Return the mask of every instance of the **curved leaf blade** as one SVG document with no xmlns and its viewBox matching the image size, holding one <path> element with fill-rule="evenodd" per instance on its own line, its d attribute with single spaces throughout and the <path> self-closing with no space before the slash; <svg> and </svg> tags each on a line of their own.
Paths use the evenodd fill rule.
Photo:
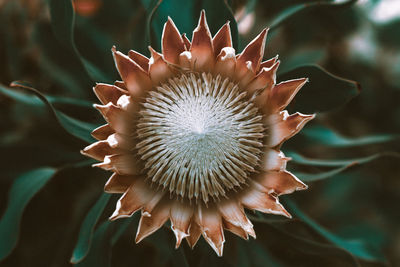
<svg viewBox="0 0 400 267">
<path fill-rule="evenodd" d="M 76 46 L 74 38 L 74 34 L 75 14 L 72 4 L 71 0 L 49 0 L 49 5 L 51 20 L 51 24 L 55 35 L 57 39 L 67 47 L 71 48 L 81 62 L 84 68 L 88 74 L 91 79 L 95 81 L 110 81 L 111 79 L 103 72 L 89 61 L 82 56 Z"/>
<path fill-rule="evenodd" d="M 396 157 L 400 157 L 400 153 L 390 152 L 384 152 L 365 157 L 342 160 L 328 160 L 312 159 L 306 158 L 298 154 L 292 152 L 287 154 L 292 158 L 295 163 L 299 164 L 315 166 L 334 167 L 332 166 L 338 167 L 331 170 L 313 174 L 307 173 L 294 172 L 302 181 L 307 182 L 312 182 L 321 180 L 329 178 L 334 176 L 354 166 L 359 165 L 366 164 L 382 157 L 389 156 Z"/>
<path fill-rule="evenodd" d="M 79 262 L 83 260 L 86 255 L 87 255 L 91 245 L 94 229 L 94 228 L 98 221 L 101 215 L 111 196 L 110 194 L 103 193 L 100 197 L 90 210 L 86 216 L 81 226 L 77 243 L 73 251 L 72 256 L 70 262 L 74 264 Z"/>
<path fill-rule="evenodd" d="M 342 136 L 327 128 L 320 126 L 314 126 L 312 127 L 308 127 L 301 131 L 301 135 L 311 140 L 315 143 L 328 146 L 337 147 L 351 147 L 367 145 L 386 143 L 400 139 L 400 134 L 381 134 L 351 138 Z"/>
<path fill-rule="evenodd" d="M 57 170 L 55 168 L 43 167 L 25 173 L 21 175 L 14 181 L 9 194 L 9 204 L 3 216 L 0 221 L 0 260 L 6 258 L 12 251 L 16 245 L 19 237 L 20 223 L 24 210 L 29 201 L 34 197 L 36 193 L 40 191 L 52 177 L 53 177 Z"/>
<path fill-rule="evenodd" d="M 81 261 L 74 266 L 81 267 L 90 267 L 94 266 L 101 267 L 106 267 L 111 266 L 111 240 L 113 232 L 112 222 L 108 221 L 104 221 L 96 230 L 93 239 L 91 247 L 86 257 Z"/>
<path fill-rule="evenodd" d="M 297 164 L 316 166 L 331 167 L 344 166 L 348 166 L 348 165 L 352 166 L 360 164 L 364 164 L 385 156 L 389 156 L 400 157 L 400 153 L 390 152 L 384 152 L 375 154 L 365 157 L 346 159 L 318 159 L 308 158 L 301 155 L 295 152 L 291 151 L 285 154 L 291 158 L 291 161 Z"/>
<path fill-rule="evenodd" d="M 94 266 L 99 267 L 106 267 L 111 266 L 111 258 L 112 246 L 117 242 L 120 237 L 130 224 L 137 216 L 134 215 L 119 222 L 104 221 L 100 225 L 95 231 L 93 238 L 92 243 L 88 252 L 85 258 L 74 266 L 81 267 L 90 267 Z"/>
<path fill-rule="evenodd" d="M 311 255 L 315 258 L 315 255 L 327 255 L 332 256 L 343 259 L 348 264 L 345 266 L 360 266 L 357 258 L 351 253 L 344 249 L 332 244 L 318 240 L 309 239 L 302 236 L 297 233 L 290 231 L 285 229 L 284 225 L 288 223 L 293 224 L 306 224 L 302 221 L 298 221 L 294 220 L 288 221 L 289 220 L 272 221 L 263 217 L 257 217 L 253 215 L 249 214 L 247 216 L 253 221 L 258 223 L 262 223 L 264 227 L 269 228 L 268 235 L 262 236 L 263 232 L 257 235 L 263 238 L 273 238 L 281 240 L 285 240 L 285 242 L 290 248 L 300 252 L 301 253 L 307 255 Z"/>
<path fill-rule="evenodd" d="M 286 200 L 285 203 L 291 213 L 299 218 L 308 225 L 319 234 L 332 243 L 338 247 L 343 249 L 349 252 L 353 255 L 361 259 L 365 260 L 374 261 L 385 262 L 385 259 L 381 252 L 373 249 L 366 243 L 361 240 L 347 240 L 337 236 L 321 226 L 301 211 L 292 201 Z"/>
<path fill-rule="evenodd" d="M 339 1 L 335 0 L 337 1 L 317 1 L 300 4 L 292 6 L 284 10 L 276 17 L 275 18 L 270 25 L 270 29 L 271 33 L 273 31 L 286 22 L 290 19 L 296 16 L 300 13 L 311 8 L 323 7 L 340 8 L 344 8 L 350 6 L 358 1 L 356 0 Z"/>
<path fill-rule="evenodd" d="M 318 65 L 304 65 L 287 72 L 279 76 L 279 80 L 287 80 L 304 77 L 308 77 L 310 81 L 302 88 L 288 107 L 288 111 L 299 111 L 305 113 L 309 113 L 325 112 L 341 106 L 349 101 L 360 93 L 361 89 L 360 85 L 357 82 L 341 78 L 330 73 Z"/>
<path fill-rule="evenodd" d="M 26 104 L 36 105 L 40 105 L 44 104 L 53 115 L 62 128 L 72 135 L 86 142 L 90 143 L 94 141 L 94 138 L 90 134 L 93 129 L 96 128 L 96 125 L 87 122 L 81 121 L 71 117 L 56 109 L 54 107 L 47 98 L 46 96 L 45 96 L 37 90 L 29 86 L 23 84 L 19 82 L 13 82 L 10 86 L 22 88 L 34 94 L 37 98 L 10 89 L 5 87 L 0 87 L 0 92 L 4 93 L 8 96 L 16 100 Z"/>
</svg>

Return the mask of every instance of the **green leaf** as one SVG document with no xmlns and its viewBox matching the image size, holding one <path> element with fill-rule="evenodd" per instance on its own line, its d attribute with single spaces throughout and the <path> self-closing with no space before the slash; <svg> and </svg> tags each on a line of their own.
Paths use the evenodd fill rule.
<svg viewBox="0 0 400 267">
<path fill-rule="evenodd" d="M 75 264 L 83 260 L 86 255 L 87 255 L 91 245 L 94 229 L 94 228 L 110 198 L 110 194 L 103 193 L 100 197 L 90 210 L 86 216 L 81 226 L 77 243 L 74 249 L 72 254 L 71 263 Z"/>
<path fill-rule="evenodd" d="M 46 105 L 39 99 L 30 95 L 24 94 L 20 92 L 6 87 L 0 84 L 0 92 L 4 95 L 13 99 L 21 103 L 34 106 L 44 107 Z"/>
<path fill-rule="evenodd" d="M 308 173 L 294 172 L 295 175 L 300 179 L 305 182 L 312 182 L 329 178 L 334 176 L 346 170 L 352 166 L 354 165 L 345 165 L 328 171 L 312 174 Z"/>
<path fill-rule="evenodd" d="M 28 203 L 44 186 L 57 171 L 55 168 L 43 167 L 25 173 L 19 176 L 14 182 L 9 193 L 8 205 L 4 214 L 0 221 L 0 260 L 6 258 L 12 251 L 15 247 L 17 243 L 19 235 L 19 227 L 23 212 Z"/>
<path fill-rule="evenodd" d="M 309 65 L 318 64 L 324 58 L 326 53 L 324 48 L 317 48 L 311 47 L 313 48 L 309 48 L 303 49 L 305 48 L 297 49 L 292 51 L 287 55 L 283 56 L 279 55 L 281 62 L 279 66 L 279 72 L 284 73 L 303 65 Z"/>
<path fill-rule="evenodd" d="M 274 19 L 270 25 L 270 32 L 274 31 L 276 29 L 280 26 L 288 21 L 292 18 L 306 10 L 310 9 L 311 8 L 326 7 L 335 8 L 345 8 L 357 2 L 357 0 L 348 0 L 346 1 L 317 1 L 304 3 L 295 5 L 288 8 L 284 10 L 276 17 Z"/>
<path fill-rule="evenodd" d="M 127 218 L 119 222 L 120 223 L 117 228 L 111 240 L 111 244 L 114 245 L 116 244 L 119 239 L 127 229 L 130 224 L 134 221 L 137 221 L 140 216 L 140 215 L 138 212 L 134 214 L 129 218 Z"/>
<path fill-rule="evenodd" d="M 74 266 L 81 267 L 90 267 L 94 266 L 99 267 L 106 267 L 111 266 L 111 258 L 112 246 L 116 243 L 118 239 L 121 235 L 127 228 L 130 224 L 138 216 L 137 213 L 133 216 L 119 221 L 104 221 L 95 231 L 90 249 L 85 257 L 78 263 Z"/>
<path fill-rule="evenodd" d="M 90 267 L 94 266 L 99 267 L 106 267 L 111 266 L 111 240 L 113 233 L 114 229 L 113 225 L 114 223 L 109 221 L 105 221 L 96 229 L 92 243 L 89 252 L 85 258 L 74 266 L 79 267 Z"/>
<path fill-rule="evenodd" d="M 58 40 L 73 51 L 79 59 L 91 79 L 95 81 L 110 81 L 111 79 L 103 72 L 89 61 L 83 57 L 81 55 L 75 44 L 74 35 L 75 14 L 73 9 L 71 0 L 48 0 L 49 4 L 52 28 L 54 33 Z"/>
<path fill-rule="evenodd" d="M 88 143 L 92 143 L 96 140 L 89 134 L 97 127 L 93 124 L 89 123 L 78 120 L 67 115 L 53 108 L 54 113 L 61 126 L 68 132 L 72 135 Z"/>
<path fill-rule="evenodd" d="M 255 217 L 254 215 L 249 214 L 247 215 L 251 220 L 252 222 L 261 223 L 263 228 L 269 230 L 265 235 L 263 231 L 257 232 L 257 239 L 260 240 L 271 239 L 284 244 L 285 249 L 291 251 L 291 250 L 296 251 L 303 255 L 308 255 L 312 257 L 325 255 L 329 257 L 333 257 L 337 260 L 344 260 L 347 265 L 345 266 L 359 266 L 358 261 L 351 253 L 344 249 L 331 244 L 322 242 L 321 241 L 303 237 L 300 233 L 293 231 L 288 231 L 285 226 L 287 224 L 302 226 L 303 222 L 292 220 L 283 220 L 272 222 L 264 218 Z M 300 232 L 305 230 L 300 228 Z"/>
<path fill-rule="evenodd" d="M 329 241 L 334 244 L 338 247 L 344 249 L 359 258 L 364 260 L 385 262 L 384 257 L 381 252 L 375 250 L 370 246 L 361 240 L 346 240 L 339 237 L 330 232 L 321 226 L 316 222 L 310 218 L 299 209 L 297 207 L 292 201 L 287 200 L 285 203 L 291 213 L 303 221 L 319 234 Z"/>
<path fill-rule="evenodd" d="M 35 106 L 42 106 L 44 107 L 45 105 L 41 100 L 35 97 L 33 97 L 29 95 L 23 94 L 19 92 L 6 87 L 0 84 L 0 92 L 5 95 L 22 103 Z M 92 108 L 93 106 L 91 102 L 81 99 L 72 98 L 59 96 L 52 96 L 43 94 L 51 104 L 55 104 L 68 105 L 82 107 Z M 15 82 L 18 84 L 21 82 Z"/>
<path fill-rule="evenodd" d="M 161 50 L 161 36 L 162 23 L 159 18 L 153 22 L 153 19 L 156 14 L 156 12 L 159 7 L 163 1 L 161 0 L 141 0 L 142 3 L 146 9 L 146 18 L 147 16 L 146 23 L 146 44 L 150 44 L 153 48 L 159 51 Z M 153 27 L 155 32 L 155 36 L 153 36 Z"/>
<path fill-rule="evenodd" d="M 286 155 L 292 158 L 291 162 L 298 164 L 316 166 L 332 167 L 343 166 L 352 166 L 360 164 L 364 164 L 385 156 L 389 156 L 400 157 L 400 153 L 390 152 L 384 152 L 375 154 L 365 157 L 346 159 L 314 159 L 305 157 L 295 152 L 291 151 L 286 153 Z"/>
<path fill-rule="evenodd" d="M 60 104 L 63 105 L 68 105 L 80 107 L 84 107 L 92 109 L 93 108 L 93 104 L 90 102 L 82 99 L 63 97 L 59 96 L 55 96 L 45 95 L 45 96 L 50 103 L 54 105 Z"/>
<path fill-rule="evenodd" d="M 351 99 L 359 94 L 360 90 L 360 85 L 356 82 L 338 77 L 328 72 L 319 66 L 315 65 L 305 65 L 296 68 L 279 76 L 279 80 L 287 80 L 305 77 L 309 78 L 309 82 L 298 93 L 288 108 L 289 111 L 299 111 L 305 113 L 325 112 L 341 106 L 348 102 Z"/>
<path fill-rule="evenodd" d="M 54 33 L 57 38 L 61 42 L 65 45 L 73 47 L 74 45 L 74 20 L 75 15 L 73 9 L 71 0 L 49 0 L 50 13 L 51 19 L 51 25 Z"/>
<path fill-rule="evenodd" d="M 313 174 L 306 173 L 294 172 L 302 181 L 309 182 L 321 180 L 329 178 L 334 176 L 354 166 L 368 163 L 373 161 L 379 158 L 387 156 L 398 157 L 400 158 L 400 153 L 390 152 L 385 152 L 379 153 L 369 156 L 360 158 L 346 159 L 339 160 L 335 159 L 326 160 L 306 158 L 294 152 L 288 152 L 287 156 L 291 157 L 294 163 L 314 166 L 335 167 L 340 166 L 331 170 L 317 173 Z"/>
<path fill-rule="evenodd" d="M 37 98 L 16 91 L 5 87 L 0 87 L 0 92 L 1 92 L 14 99 L 23 103 L 40 106 L 44 104 L 53 115 L 58 123 L 62 126 L 62 128 L 72 135 L 86 142 L 91 143 L 95 140 L 90 134 L 93 129 L 96 128 L 96 125 L 86 122 L 81 121 L 71 117 L 56 109 L 54 107 L 44 95 L 37 90 L 20 82 L 13 82 L 10 86 L 18 87 L 28 91 L 34 94 Z M 43 104 L 38 104 L 41 102 Z"/>
<path fill-rule="evenodd" d="M 400 134 L 382 134 L 350 138 L 342 136 L 327 128 L 322 126 L 315 126 L 311 127 L 308 127 L 302 130 L 301 135 L 312 141 L 323 145 L 335 147 L 351 147 L 369 145 L 385 143 L 397 140 L 400 138 Z"/>
</svg>

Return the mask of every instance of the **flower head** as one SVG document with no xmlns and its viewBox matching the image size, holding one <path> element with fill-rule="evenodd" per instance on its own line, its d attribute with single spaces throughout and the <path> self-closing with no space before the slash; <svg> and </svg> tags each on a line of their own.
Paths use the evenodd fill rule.
<svg viewBox="0 0 400 267">
<path fill-rule="evenodd" d="M 137 243 L 160 228 L 167 220 L 171 220 L 171 228 L 175 234 L 177 248 L 185 237 L 192 248 L 202 235 L 219 256 L 223 255 L 224 228 L 248 240 L 249 235 L 255 238 L 253 226 L 244 212 L 244 208 L 291 217 L 278 200 L 278 196 L 307 188 L 307 186 L 285 169 L 288 159 L 280 150 L 281 144 L 294 135 L 314 116 L 297 113 L 290 115 L 284 110 L 301 87 L 307 82 L 305 78 L 276 83 L 276 72 L 279 65 L 277 57 L 262 62 L 267 29 L 263 31 L 237 56 L 232 45 L 229 23 L 225 24 L 212 38 L 203 11 L 191 42 L 185 35 L 181 35 L 171 19 L 165 23 L 162 38 L 162 55 L 150 47 L 151 59 L 131 50 L 127 56 L 112 48 L 116 66 L 123 81 L 117 81 L 114 85 L 98 84 L 93 88 L 102 104 L 95 106 L 107 120 L 106 124 L 94 130 L 92 134 L 99 141 L 85 148 L 82 153 L 100 161 L 96 166 L 114 172 L 105 186 L 105 191 L 111 193 L 122 193 L 111 219 L 128 217 L 141 209 L 141 217 L 136 237 Z"/>
</svg>

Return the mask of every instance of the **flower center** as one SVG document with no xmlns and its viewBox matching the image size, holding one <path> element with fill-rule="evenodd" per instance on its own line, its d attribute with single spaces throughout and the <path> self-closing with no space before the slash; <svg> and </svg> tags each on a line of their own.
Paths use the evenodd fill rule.
<svg viewBox="0 0 400 267">
<path fill-rule="evenodd" d="M 147 176 L 152 182 L 161 186 L 177 196 L 208 202 L 210 197 L 215 200 L 222 196 L 226 196 L 227 192 L 241 187 L 247 180 L 258 164 L 261 151 L 264 128 L 262 124 L 262 117 L 254 105 L 239 87 L 227 79 L 223 80 L 220 76 L 214 77 L 210 74 L 196 75 L 192 73 L 182 75 L 168 81 L 149 93 L 140 112 L 141 117 L 137 126 L 137 132 L 139 140 L 137 147 L 147 171 Z"/>
</svg>

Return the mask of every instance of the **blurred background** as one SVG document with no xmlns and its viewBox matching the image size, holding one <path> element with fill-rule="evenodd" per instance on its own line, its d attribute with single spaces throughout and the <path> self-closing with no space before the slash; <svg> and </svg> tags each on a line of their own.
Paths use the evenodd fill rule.
<svg viewBox="0 0 400 267">
<path fill-rule="evenodd" d="M 0 266 L 274 266 L 400 266 L 400 69 L 400 0 L 321 1 L 276 0 L 212 0 L 72 0 L 0 0 Z M 103 186 L 110 173 L 89 167 L 93 163 L 78 152 L 91 141 L 90 131 L 104 122 L 92 106 L 96 101 L 92 88 L 96 82 L 112 82 L 119 79 L 111 55 L 112 44 L 126 54 L 131 48 L 149 57 L 148 44 L 159 51 L 162 27 L 169 15 L 174 20 L 179 30 L 190 38 L 201 9 L 205 9 L 212 34 L 229 19 L 235 47 L 238 52 L 264 28 L 269 27 L 265 60 L 278 55 L 281 62 L 277 80 L 305 77 L 311 78 L 289 107 L 290 112 L 316 113 L 317 117 L 299 134 L 283 145 L 283 152 L 293 158 L 287 168 L 309 185 L 309 189 L 281 199 L 295 218 L 291 220 L 250 212 L 258 238 L 247 242 L 227 232 L 224 257 L 218 258 L 202 239 L 193 251 L 184 243 L 178 250 L 174 249 L 175 239 L 168 225 L 136 246 L 134 242 L 138 216 L 114 222 L 106 221 L 119 197 L 103 194 Z"/>
</svg>

